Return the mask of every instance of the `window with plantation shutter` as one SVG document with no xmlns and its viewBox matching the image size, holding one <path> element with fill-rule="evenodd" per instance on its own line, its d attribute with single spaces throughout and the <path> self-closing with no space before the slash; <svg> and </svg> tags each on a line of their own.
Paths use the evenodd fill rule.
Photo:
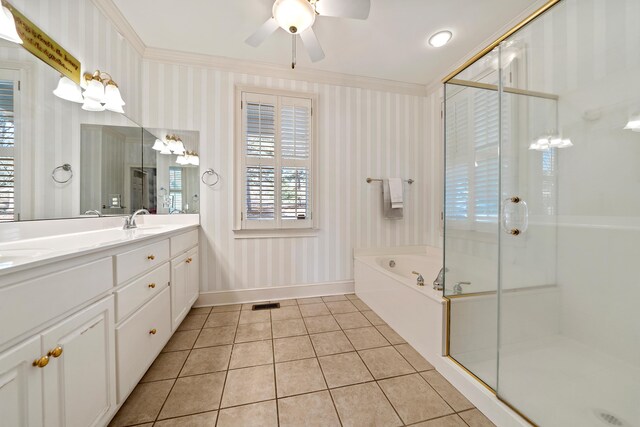
<svg viewBox="0 0 640 427">
<path fill-rule="evenodd" d="M 16 163 L 15 120 L 17 80 L 5 77 L 12 77 L 12 72 L 8 70 L 1 70 L 0 77 L 0 221 L 13 221 L 18 215 L 16 204 Z"/>
<path fill-rule="evenodd" d="M 242 117 L 239 143 L 240 167 L 238 191 L 240 191 L 240 223 L 242 229 L 268 229 L 313 228 L 312 213 L 313 144 L 312 109 L 313 99 L 302 96 L 280 95 L 274 92 L 265 93 L 242 91 L 240 111 Z"/>
</svg>

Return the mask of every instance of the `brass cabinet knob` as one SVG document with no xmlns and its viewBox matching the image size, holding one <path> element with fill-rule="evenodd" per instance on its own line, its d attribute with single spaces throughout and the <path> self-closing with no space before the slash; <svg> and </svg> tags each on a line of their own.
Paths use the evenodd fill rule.
<svg viewBox="0 0 640 427">
<path fill-rule="evenodd" d="M 194 260 L 190 257 L 186 259 L 186 263 L 190 263 Z"/>
<path fill-rule="evenodd" d="M 155 258 L 156 257 L 152 254 L 150 255 L 148 255 L 147 258 L 149 260 L 154 260 Z"/>
<path fill-rule="evenodd" d="M 50 357 L 52 357 L 57 358 L 61 356 L 63 352 L 63 348 L 60 346 L 58 346 L 53 349 L 49 351 L 47 355 Z"/>
<path fill-rule="evenodd" d="M 154 328 L 150 330 L 149 333 L 149 334 L 154 335 L 157 333 L 157 330 Z"/>
<path fill-rule="evenodd" d="M 151 288 L 152 289 L 156 287 L 156 284 L 154 283 L 150 283 L 149 285 L 148 283 L 148 288 Z"/>
<path fill-rule="evenodd" d="M 509 234 L 516 236 L 517 236 L 521 233 L 519 229 L 515 228 L 509 231 Z"/>
<path fill-rule="evenodd" d="M 41 358 L 34 360 L 33 365 L 34 367 L 43 368 L 48 365 L 49 361 L 49 357 L 47 356 L 42 356 Z"/>
</svg>

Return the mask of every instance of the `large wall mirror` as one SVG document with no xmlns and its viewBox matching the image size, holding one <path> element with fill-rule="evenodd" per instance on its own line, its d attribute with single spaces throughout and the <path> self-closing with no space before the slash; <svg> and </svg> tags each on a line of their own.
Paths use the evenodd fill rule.
<svg viewBox="0 0 640 427">
<path fill-rule="evenodd" d="M 199 132 L 164 129 L 145 129 L 123 114 L 110 111 L 91 112 L 83 110 L 80 104 L 61 99 L 53 94 L 60 80 L 60 74 L 20 45 L 0 40 L 0 222 L 130 214 L 141 207 L 155 214 L 199 213 Z"/>
</svg>

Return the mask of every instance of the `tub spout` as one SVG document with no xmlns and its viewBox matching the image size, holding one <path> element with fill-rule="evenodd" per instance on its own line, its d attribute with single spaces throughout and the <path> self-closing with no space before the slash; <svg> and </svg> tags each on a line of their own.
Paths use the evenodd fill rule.
<svg viewBox="0 0 640 427">
<path fill-rule="evenodd" d="M 442 291 L 444 288 L 444 268 L 441 268 L 436 278 L 433 282 L 433 289 L 435 290 Z"/>
</svg>

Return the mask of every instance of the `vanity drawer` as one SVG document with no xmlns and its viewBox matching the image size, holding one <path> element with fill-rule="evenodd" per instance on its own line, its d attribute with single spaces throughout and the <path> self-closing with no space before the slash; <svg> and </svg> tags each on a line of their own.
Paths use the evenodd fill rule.
<svg viewBox="0 0 640 427">
<path fill-rule="evenodd" d="M 138 307 L 168 286 L 170 279 L 170 264 L 166 261 L 164 264 L 132 282 L 116 292 L 116 322 L 120 321 L 126 317 Z"/>
<path fill-rule="evenodd" d="M 170 252 L 168 239 L 155 243 L 127 252 L 120 254 L 116 256 L 116 271 L 117 283 L 121 284 L 134 277 L 151 269 L 160 265 L 169 259 Z"/>
<path fill-rule="evenodd" d="M 116 329 L 116 344 L 117 354 L 116 359 L 117 367 L 118 403 L 121 403 L 148 368 L 171 336 L 170 297 L 170 292 L 168 286 L 157 295 L 130 318 Z"/>
<path fill-rule="evenodd" d="M 109 290 L 113 287 L 113 271 L 111 256 L 86 264 L 6 287 L 0 289 L 0 343 L 6 342 L 46 322 L 55 318 Z"/>
<path fill-rule="evenodd" d="M 172 237 L 171 238 L 171 257 L 175 257 L 175 256 L 184 252 L 198 244 L 198 230 L 194 230 Z"/>
</svg>

